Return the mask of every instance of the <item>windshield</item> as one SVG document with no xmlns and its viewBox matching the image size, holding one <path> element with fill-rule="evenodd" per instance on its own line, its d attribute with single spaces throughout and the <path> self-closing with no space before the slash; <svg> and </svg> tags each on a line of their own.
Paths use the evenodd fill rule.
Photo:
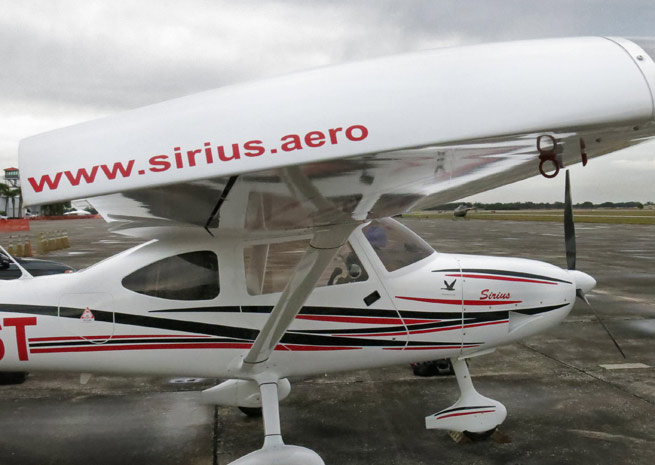
<svg viewBox="0 0 655 465">
<path fill-rule="evenodd" d="M 435 253 L 434 249 L 416 234 L 393 219 L 387 218 L 379 220 L 374 220 L 362 230 L 365 236 L 388 272 L 391 272 L 415 263 Z"/>
</svg>

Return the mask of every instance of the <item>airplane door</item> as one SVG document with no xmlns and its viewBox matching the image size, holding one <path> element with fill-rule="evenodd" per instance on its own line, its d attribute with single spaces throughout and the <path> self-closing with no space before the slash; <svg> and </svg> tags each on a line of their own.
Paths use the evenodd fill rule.
<svg viewBox="0 0 655 465">
<path fill-rule="evenodd" d="M 80 293 L 76 294 L 63 294 L 59 302 L 58 317 L 60 327 L 66 336 L 76 336 L 94 343 L 104 343 L 112 338 L 114 330 L 114 324 L 113 299 L 111 295 L 106 293 Z"/>
<path fill-rule="evenodd" d="M 462 341 L 462 310 L 463 282 L 457 260 L 445 254 L 440 254 L 431 265 L 425 276 L 430 281 L 429 289 L 426 289 L 426 280 L 418 280 L 411 276 L 396 279 L 398 287 L 394 292 L 396 296 L 404 296 L 396 302 L 402 305 L 400 312 L 409 334 L 407 350 L 441 349 L 446 350 L 461 349 Z"/>
<path fill-rule="evenodd" d="M 508 311 L 507 307 L 513 303 L 506 298 L 511 294 L 506 292 L 505 281 L 489 279 L 488 270 L 475 263 L 467 263 L 464 257 L 459 263 L 461 271 L 460 275 L 463 286 L 462 327 L 462 352 L 467 353 L 478 351 L 482 345 L 494 342 L 507 336 L 508 332 Z"/>
</svg>

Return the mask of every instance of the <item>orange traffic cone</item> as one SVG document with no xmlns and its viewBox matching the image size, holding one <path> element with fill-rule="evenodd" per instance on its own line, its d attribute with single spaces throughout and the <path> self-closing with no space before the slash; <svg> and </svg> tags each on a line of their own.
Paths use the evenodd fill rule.
<svg viewBox="0 0 655 465">
<path fill-rule="evenodd" d="M 37 255 L 43 255 L 47 253 L 46 246 L 46 241 L 43 233 L 42 233 L 38 235 L 37 248 Z"/>
<path fill-rule="evenodd" d="M 31 243 L 30 239 L 27 235 L 26 237 L 26 241 L 24 247 L 24 256 L 27 257 L 33 257 L 33 255 Z"/>
</svg>

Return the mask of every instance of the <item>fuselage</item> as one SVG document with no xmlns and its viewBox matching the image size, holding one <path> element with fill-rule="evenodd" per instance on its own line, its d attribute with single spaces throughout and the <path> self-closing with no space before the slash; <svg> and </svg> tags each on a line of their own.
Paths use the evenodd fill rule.
<svg viewBox="0 0 655 465">
<path fill-rule="evenodd" d="M 0 369 L 4 371 L 58 371 L 179 375 L 231 378 L 248 377 L 239 367 L 276 302 L 309 236 L 249 241 L 212 238 L 205 234 L 148 242 L 76 273 L 2 282 L 0 292 Z M 282 376 L 305 375 L 475 354 L 539 332 L 558 324 L 573 307 L 577 287 L 569 272 L 552 265 L 531 260 L 437 253 L 412 232 L 388 218 L 358 228 L 338 253 L 269 360 L 267 368 Z"/>
</svg>

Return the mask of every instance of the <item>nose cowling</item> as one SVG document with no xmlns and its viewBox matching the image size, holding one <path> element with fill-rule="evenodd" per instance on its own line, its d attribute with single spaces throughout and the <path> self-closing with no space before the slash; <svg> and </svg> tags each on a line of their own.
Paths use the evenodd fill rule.
<svg viewBox="0 0 655 465">
<path fill-rule="evenodd" d="M 568 270 L 569 276 L 575 285 L 576 290 L 581 290 L 585 294 L 591 291 L 595 287 L 597 283 L 595 279 L 589 275 L 583 272 L 576 270 Z"/>
</svg>

